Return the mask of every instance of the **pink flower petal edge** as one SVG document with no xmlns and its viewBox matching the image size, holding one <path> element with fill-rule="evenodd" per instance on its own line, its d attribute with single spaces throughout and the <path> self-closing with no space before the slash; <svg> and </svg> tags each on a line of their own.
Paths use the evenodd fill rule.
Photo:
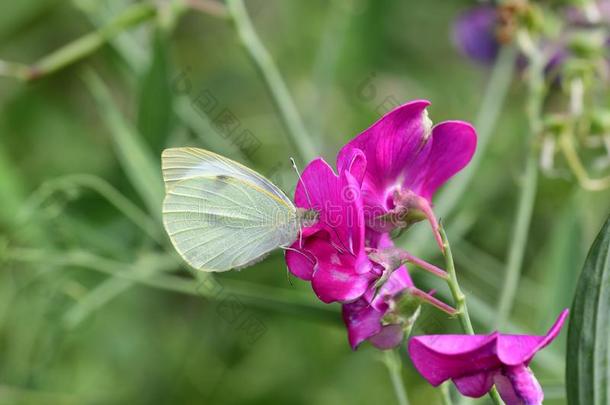
<svg viewBox="0 0 610 405">
<path fill-rule="evenodd" d="M 479 397 L 487 393 L 494 383 L 498 386 L 499 392 L 508 405 L 530 405 L 541 404 L 543 393 L 538 382 L 528 366 L 535 354 L 554 340 L 561 330 L 569 311 L 565 309 L 559 316 L 555 323 L 544 336 L 519 335 L 507 335 L 496 332 L 489 335 L 430 335 L 413 337 L 409 341 L 408 350 L 415 367 L 426 380 L 436 387 L 448 379 L 452 379 L 461 393 L 467 396 Z"/>
</svg>

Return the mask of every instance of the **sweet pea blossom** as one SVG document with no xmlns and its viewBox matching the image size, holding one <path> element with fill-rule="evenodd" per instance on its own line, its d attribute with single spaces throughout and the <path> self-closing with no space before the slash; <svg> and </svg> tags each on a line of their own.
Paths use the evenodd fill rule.
<svg viewBox="0 0 610 405">
<path fill-rule="evenodd" d="M 542 403 L 543 391 L 528 365 L 537 352 L 552 342 L 559 333 L 568 313 L 567 308 L 561 314 L 545 336 L 519 335 L 502 334 L 495 332 L 489 335 L 431 335 L 412 337 L 409 342 L 408 349 L 411 358 L 416 368 L 424 378 L 434 386 L 438 385 L 451 378 L 458 390 L 465 396 L 477 398 L 483 396 L 495 385 L 500 395 L 507 405 L 537 405 Z"/>
<path fill-rule="evenodd" d="M 337 175 L 325 161 L 319 158 L 311 162 L 305 169 L 295 191 L 295 203 L 299 208 L 316 210 L 319 214 L 317 223 L 302 230 L 302 240 L 298 240 L 286 251 L 286 262 L 291 273 L 303 280 L 311 281 L 314 292 L 324 302 L 343 302 L 343 319 L 348 330 L 348 339 L 353 350 L 365 340 L 370 340 L 377 348 L 386 349 L 397 346 L 403 339 L 403 325 L 399 323 L 387 324 L 382 320 L 394 307 L 402 292 L 413 285 L 405 265 L 399 266 L 379 288 L 374 284 L 384 274 L 383 266 L 370 260 L 365 252 L 365 229 L 360 184 L 351 174 L 348 168 Z M 368 248 L 384 249 L 394 246 L 388 234 L 370 235 L 366 242 Z M 365 158 L 354 153 L 359 160 Z"/>
<path fill-rule="evenodd" d="M 362 181 L 362 193 L 364 214 L 367 227 L 375 232 L 388 232 L 396 227 L 404 227 L 424 217 L 431 223 L 437 242 L 442 246 L 437 223 L 431 208 L 431 200 L 436 190 L 470 161 L 476 148 L 476 132 L 470 124 L 459 121 L 446 121 L 434 126 L 428 117 L 426 108 L 431 104 L 425 100 L 417 100 L 400 106 L 385 115 L 341 149 L 337 158 L 337 165 L 340 171 L 349 170 L 355 178 Z"/>
<path fill-rule="evenodd" d="M 466 10 L 455 19 L 452 32 L 452 40 L 458 50 L 466 57 L 476 62 L 488 65 L 494 62 L 501 46 L 500 38 L 503 25 L 501 8 L 489 5 L 481 5 Z M 586 13 L 582 7 L 571 6 L 560 8 L 559 13 L 565 23 L 560 32 L 556 37 L 541 40 L 542 52 L 549 57 L 544 71 L 548 74 L 554 73 L 571 55 L 569 40 L 575 29 L 594 28 L 598 26 L 607 26 L 610 21 L 610 0 L 600 0 L 590 3 Z M 518 67 L 522 68 L 526 66 L 525 60 L 522 55 L 518 61 Z M 610 36 L 605 35 L 605 42 L 606 47 L 610 46 Z M 514 22 L 503 21 L 510 27 Z M 509 21 L 514 17 L 508 17 Z M 508 29 L 509 33 L 513 29 Z"/>
<path fill-rule="evenodd" d="M 496 8 L 492 6 L 487 5 L 483 6 L 475 7 L 465 11 L 456 18 L 453 28 L 453 41 L 457 48 L 467 57 L 478 62 L 485 64 L 491 64 L 495 59 L 500 49 L 500 45 L 496 36 L 496 31 L 498 24 L 498 13 Z"/>
<path fill-rule="evenodd" d="M 406 266 L 402 265 L 392 272 L 387 281 L 378 289 L 373 284 L 360 299 L 352 303 L 344 304 L 342 308 L 343 319 L 348 331 L 348 338 L 350 345 L 354 351 L 364 340 L 369 340 L 373 345 L 382 350 L 394 348 L 402 342 L 405 325 L 399 319 L 395 319 L 391 322 L 384 321 L 384 317 L 395 310 L 399 299 L 406 290 L 414 286 Z M 393 243 L 387 234 L 378 234 L 369 240 L 373 242 L 373 246 L 378 249 L 393 247 Z"/>
<path fill-rule="evenodd" d="M 488 5 L 483 5 L 466 10 L 455 19 L 452 34 L 452 41 L 460 52 L 468 58 L 480 64 L 491 65 L 495 60 L 499 52 L 501 44 L 497 34 L 501 27 L 498 8 Z M 543 45 L 544 53 L 549 55 L 545 69 L 546 73 L 554 72 L 569 57 L 565 35 L 553 41 L 546 40 Z M 520 55 L 517 65 L 522 70 L 526 65 L 524 56 Z"/>
<path fill-rule="evenodd" d="M 301 237 L 286 251 L 286 262 L 290 272 L 300 279 L 311 281 L 314 292 L 324 303 L 337 302 L 350 302 L 362 297 L 381 273 L 381 269 L 375 267 L 365 252 L 365 232 L 362 202 L 360 195 L 360 185 L 347 169 L 337 175 L 324 159 L 318 158 L 311 162 L 305 169 L 295 191 L 295 205 L 300 208 L 317 210 L 319 216 L 316 224 L 301 231 Z"/>
<path fill-rule="evenodd" d="M 370 259 L 366 252 L 392 251 L 393 244 L 388 231 L 427 217 L 436 233 L 438 225 L 431 209 L 431 199 L 437 188 L 469 162 L 476 146 L 476 133 L 468 123 L 449 121 L 433 127 L 425 112 L 429 102 L 421 100 L 405 104 L 388 113 L 342 148 L 337 157 L 338 174 L 321 158 L 312 161 L 304 170 L 295 192 L 295 205 L 301 209 L 312 209 L 319 213 L 316 224 L 302 229 L 298 240 L 286 251 L 286 262 L 291 273 L 304 280 L 311 281 L 314 292 L 324 303 L 341 302 L 350 344 L 354 349 L 366 339 L 381 349 L 392 348 L 399 344 L 416 314 L 399 307 L 412 295 L 443 308 L 443 304 L 428 294 L 414 287 L 402 257 L 394 265 Z"/>
</svg>

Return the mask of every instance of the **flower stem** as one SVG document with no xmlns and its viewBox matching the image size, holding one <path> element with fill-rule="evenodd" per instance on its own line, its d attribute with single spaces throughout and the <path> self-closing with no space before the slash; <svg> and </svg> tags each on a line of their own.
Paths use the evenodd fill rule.
<svg viewBox="0 0 610 405">
<path fill-rule="evenodd" d="M 444 382 L 439 388 L 441 395 L 441 397 L 442 405 L 452 405 L 453 402 L 452 402 L 449 389 L 450 388 L 449 381 Z"/>
<path fill-rule="evenodd" d="M 417 298 L 433 306 L 451 316 L 456 316 L 457 312 L 454 308 L 435 298 L 431 294 L 414 287 L 408 288 L 408 293 L 412 296 Z"/>
<path fill-rule="evenodd" d="M 137 3 L 127 8 L 105 26 L 81 37 L 67 44 L 46 56 L 31 66 L 7 62 L 0 62 L 0 75 L 11 77 L 24 81 L 29 81 L 41 78 L 58 71 L 90 55 L 115 36 L 124 31 L 145 21 L 152 19 L 156 14 L 156 9 L 154 5 L 149 3 Z"/>
<path fill-rule="evenodd" d="M 499 117 L 512 81 L 517 57 L 516 47 L 508 45 L 502 48 L 493 68 L 491 76 L 485 89 L 483 98 L 473 124 L 477 131 L 477 151 L 468 165 L 443 188 L 436 201 L 434 211 L 439 218 L 446 218 L 453 213 L 455 207 L 462 199 L 479 169 L 480 163 L 484 157 L 487 146 L 494 132 L 494 128 Z M 428 229 L 421 227 L 409 232 L 401 245 L 408 246 L 414 251 L 420 252 L 425 248 L 424 244 L 427 239 L 423 236 Z"/>
<path fill-rule="evenodd" d="M 227 0 L 228 10 L 242 44 L 263 78 L 273 98 L 275 104 L 288 131 L 290 139 L 303 162 L 309 161 L 317 155 L 311 138 L 308 133 L 298 112 L 296 106 L 280 73 L 271 56 L 262 43 L 255 31 L 242 0 Z"/>
<path fill-rule="evenodd" d="M 165 273 L 159 274 L 143 274 L 137 271 L 132 271 L 135 264 L 122 262 L 80 250 L 69 250 L 59 251 L 40 249 L 20 248 L 14 247 L 1 252 L 0 259 L 16 263 L 44 264 L 50 266 L 74 267 L 93 270 L 114 277 L 126 279 L 144 286 L 189 295 L 199 296 L 208 300 L 221 301 L 234 298 L 245 305 L 250 305 L 257 308 L 312 319 L 329 321 L 335 323 L 339 315 L 335 307 L 311 300 L 309 295 L 282 288 L 264 286 L 259 284 L 218 278 L 213 278 L 214 288 L 208 288 L 209 284 Z M 155 261 L 159 265 L 166 263 L 168 267 L 173 263 L 176 269 L 180 268 L 181 262 L 177 255 L 169 254 L 159 254 Z"/>
<path fill-rule="evenodd" d="M 508 319 L 514 302 L 519 282 L 528 236 L 533 208 L 535 201 L 537 180 L 538 176 L 537 159 L 535 151 L 531 151 L 527 159 L 523 184 L 521 188 L 520 196 L 512 242 L 510 246 L 509 254 L 505 272 L 505 276 L 498 306 L 496 321 L 496 329 L 502 328 Z"/>
<path fill-rule="evenodd" d="M 447 282 L 456 306 L 457 314 L 456 314 L 464 332 L 470 335 L 475 335 L 466 302 L 466 298 L 459 285 L 452 253 L 444 228 L 441 224 L 439 228 L 444 247 L 445 254 L 446 270 L 449 275 Z"/>
<path fill-rule="evenodd" d="M 208 15 L 220 18 L 228 18 L 228 13 L 224 4 L 214 0 L 185 0 L 185 4 L 192 9 L 196 10 Z"/>
<path fill-rule="evenodd" d="M 446 280 L 453 297 L 457 311 L 457 316 L 463 330 L 466 334 L 473 335 L 475 334 L 469 314 L 465 296 L 461 290 L 458 281 L 451 248 L 444 228 L 441 223 L 439 230 L 443 242 L 446 265 L 446 269 L 449 274 L 449 279 Z M 499 405 L 503 404 L 495 387 L 490 390 L 489 394 L 494 404 Z"/>
<path fill-rule="evenodd" d="M 399 405 L 409 405 L 407 394 L 402 380 L 401 369 L 401 365 L 400 356 L 392 350 L 384 351 L 384 362 L 388 370 L 394 391 Z"/>
<path fill-rule="evenodd" d="M 559 137 L 559 145 L 569 167 L 583 189 L 591 191 L 599 191 L 604 190 L 610 187 L 610 175 L 602 178 L 591 178 L 581 160 L 573 144 L 571 133 L 565 132 Z"/>
<path fill-rule="evenodd" d="M 103 179 L 94 175 L 84 174 L 71 174 L 46 181 L 31 195 L 24 206 L 18 216 L 18 220 L 23 221 L 31 220 L 31 216 L 54 194 L 62 191 L 67 193 L 73 190 L 83 188 L 89 189 L 97 193 L 118 210 L 154 240 L 160 244 L 164 244 L 165 240 L 157 223 L 145 212 L 127 198 L 111 185 Z"/>
<path fill-rule="evenodd" d="M 442 279 L 447 280 L 449 276 L 447 272 L 417 257 L 412 255 L 405 251 L 400 251 L 400 258 L 406 263 L 410 263 L 438 277 Z"/>
<path fill-rule="evenodd" d="M 537 149 L 534 142 L 537 137 L 541 135 L 543 129 L 542 112 L 546 91 L 544 72 L 546 61 L 544 54 L 536 48 L 536 45 L 530 36 L 526 31 L 520 31 L 517 36 L 518 41 L 523 52 L 527 56 L 529 64 L 527 77 L 528 95 L 526 110 L 531 138 L 527 140 L 529 150 L 527 158 L 523 182 L 521 188 L 512 241 L 509 250 L 503 287 L 499 301 L 496 320 L 496 329 L 502 328 L 510 316 L 520 277 L 530 226 L 531 218 L 535 200 L 538 175 L 537 160 Z"/>
</svg>

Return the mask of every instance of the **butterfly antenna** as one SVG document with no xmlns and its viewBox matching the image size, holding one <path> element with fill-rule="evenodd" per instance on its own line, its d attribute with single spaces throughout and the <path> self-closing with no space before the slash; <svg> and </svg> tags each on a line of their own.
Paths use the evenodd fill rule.
<svg viewBox="0 0 610 405">
<path fill-rule="evenodd" d="M 288 282 L 291 287 L 294 287 L 294 284 L 292 283 L 290 271 L 289 270 L 287 266 L 286 270 L 286 274 Z"/>
<path fill-rule="evenodd" d="M 309 204 L 310 208 L 312 208 L 313 207 L 307 188 L 304 182 L 303 181 L 299 171 L 296 164 L 295 160 L 291 157 L 290 160 L 299 180 L 303 186 L 307 200 Z"/>
<path fill-rule="evenodd" d="M 302 255 L 303 256 L 313 265 L 315 265 L 315 261 L 311 259 L 308 255 L 301 251 L 297 249 L 290 247 L 284 246 L 280 246 L 283 250 L 288 251 L 292 251 Z M 290 285 L 293 286 L 293 285 L 290 272 L 288 267 L 286 268 L 287 272 L 287 278 Z"/>
</svg>

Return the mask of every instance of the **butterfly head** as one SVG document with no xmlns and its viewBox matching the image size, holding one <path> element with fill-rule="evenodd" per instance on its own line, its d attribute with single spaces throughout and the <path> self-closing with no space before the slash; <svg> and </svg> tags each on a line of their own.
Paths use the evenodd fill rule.
<svg viewBox="0 0 610 405">
<path fill-rule="evenodd" d="M 309 209 L 297 208 L 297 213 L 298 215 L 300 228 L 309 227 L 315 225 L 319 219 L 319 212 L 313 209 Z"/>
</svg>

